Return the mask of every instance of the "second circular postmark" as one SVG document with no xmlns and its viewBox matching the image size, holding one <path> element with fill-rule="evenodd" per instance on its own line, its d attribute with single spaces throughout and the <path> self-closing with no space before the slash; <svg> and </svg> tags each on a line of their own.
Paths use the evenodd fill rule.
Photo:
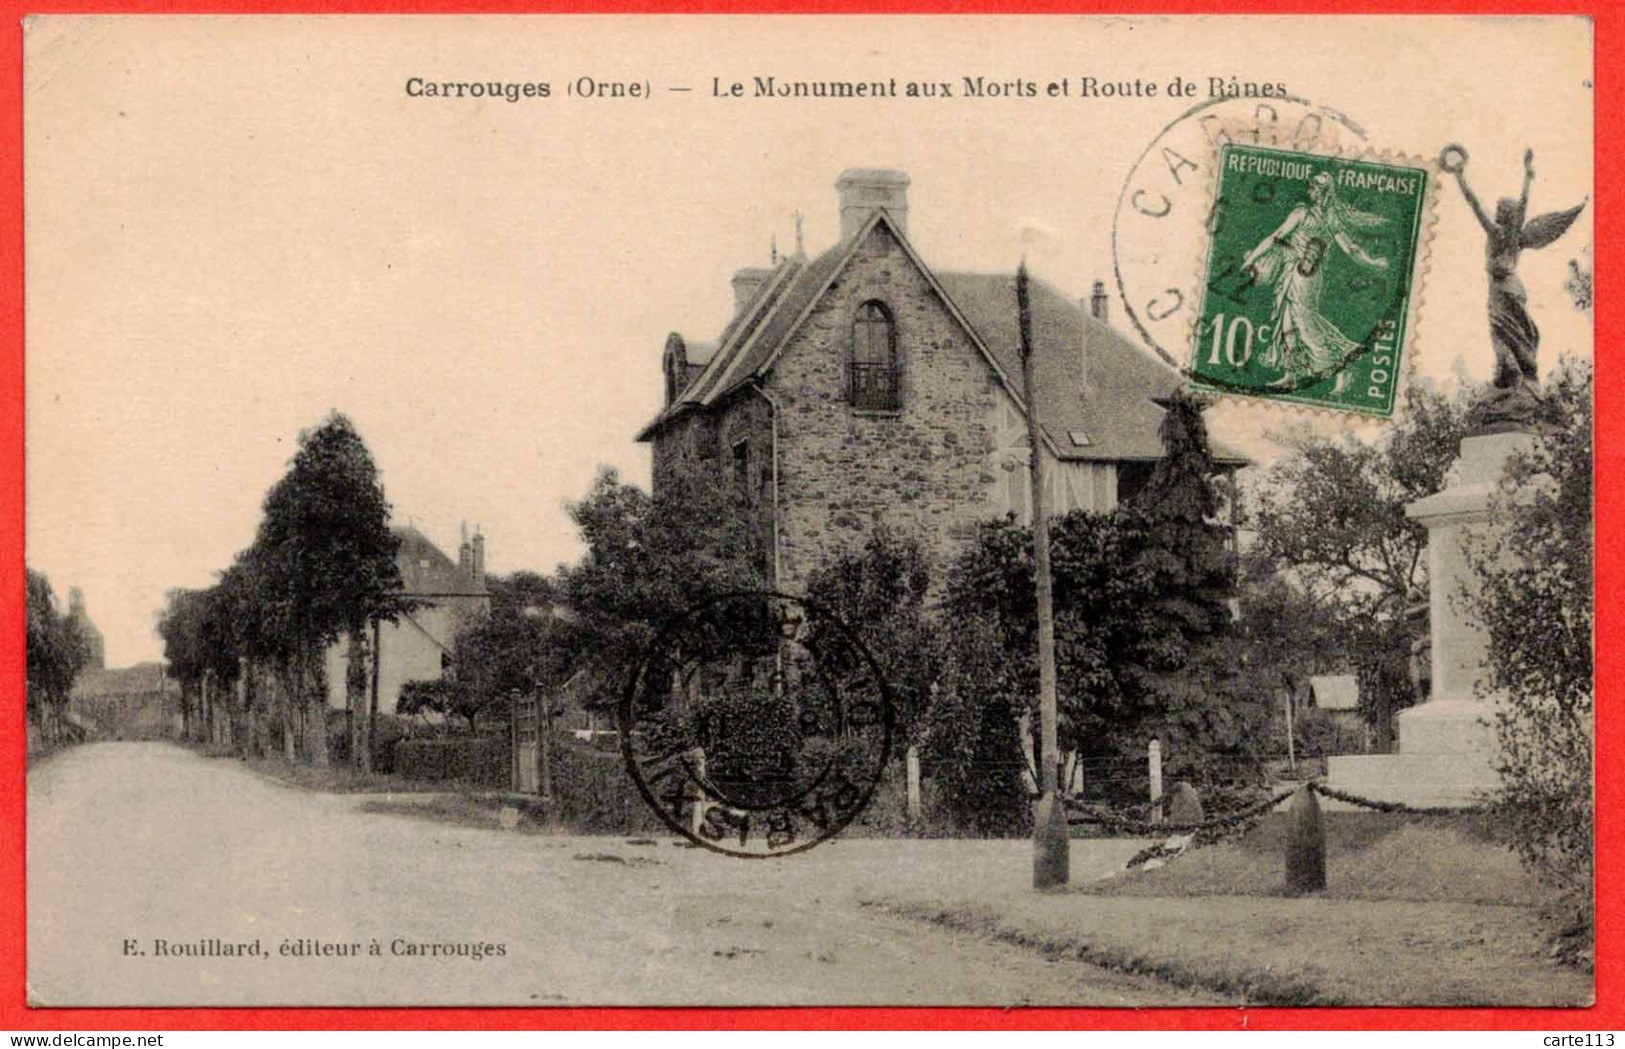
<svg viewBox="0 0 1625 1049">
<path fill-rule="evenodd" d="M 631 670 L 617 711 L 623 759 L 639 793 L 668 827 L 693 843 L 718 853 L 747 858 L 770 858 L 799 854 L 836 835 L 856 818 L 873 798 L 889 759 L 896 720 L 890 690 L 880 666 L 859 635 L 835 615 L 800 597 L 769 591 L 725 593 L 699 603 L 658 630 Z"/>
</svg>

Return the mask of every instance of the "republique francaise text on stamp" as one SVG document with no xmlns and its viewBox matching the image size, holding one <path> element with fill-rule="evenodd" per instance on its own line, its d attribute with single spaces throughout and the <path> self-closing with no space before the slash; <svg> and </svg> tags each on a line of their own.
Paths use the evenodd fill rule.
<svg viewBox="0 0 1625 1049">
<path fill-rule="evenodd" d="M 1221 148 L 1189 372 L 1194 388 L 1384 417 L 1392 416 L 1403 382 L 1428 202 L 1434 179 L 1425 166 L 1370 157 L 1350 158 L 1229 143 Z"/>
</svg>

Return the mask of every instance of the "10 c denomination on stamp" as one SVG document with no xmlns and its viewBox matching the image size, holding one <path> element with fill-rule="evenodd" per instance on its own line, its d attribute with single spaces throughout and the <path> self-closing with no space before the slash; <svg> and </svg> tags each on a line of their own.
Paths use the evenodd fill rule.
<svg viewBox="0 0 1625 1049">
<path fill-rule="evenodd" d="M 1192 340 L 1189 374 L 1194 388 L 1384 417 L 1393 415 L 1406 368 L 1428 204 L 1434 179 L 1426 165 L 1370 156 L 1346 157 L 1229 143 L 1220 150 L 1198 318 Z"/>
</svg>

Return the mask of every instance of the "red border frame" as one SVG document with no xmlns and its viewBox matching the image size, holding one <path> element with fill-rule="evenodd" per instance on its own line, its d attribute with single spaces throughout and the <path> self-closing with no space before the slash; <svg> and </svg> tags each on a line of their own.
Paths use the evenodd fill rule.
<svg viewBox="0 0 1625 1049">
<path fill-rule="evenodd" d="M 1179 0 L 968 0 L 630 0 L 336 0 L 0 0 L 7 18 L 0 35 L 0 159 L 0 450 L 0 490 L 17 494 L 0 501 L 0 670 L 10 713 L 0 714 L 0 758 L 9 772 L 0 791 L 0 898 L 18 905 L 0 907 L 0 1030 L 407 1029 L 938 1029 L 961 1028 L 1012 1030 L 1062 1028 L 1130 1030 L 1251 1029 L 1535 1029 L 1575 1031 L 1625 1028 L 1625 992 L 1620 988 L 1621 884 L 1606 861 L 1598 866 L 1596 1006 L 1587 1010 L 1497 1009 L 1223 1009 L 1156 1010 L 943 1008 L 601 1009 L 27 1009 L 25 999 L 24 735 L 20 707 L 24 669 L 23 211 L 21 17 L 35 13 L 749 13 L 1160 14 L 1179 13 L 1480 14 L 1574 14 L 1593 18 L 1597 173 L 1622 156 L 1622 91 L 1614 71 L 1625 71 L 1625 9 L 1601 0 Z M 1622 611 L 1615 595 L 1623 560 L 1608 539 L 1625 500 L 1625 457 L 1615 442 L 1625 406 L 1625 370 L 1597 369 L 1597 638 L 1613 637 Z M 1596 178 L 1596 356 L 1611 359 L 1622 334 L 1625 289 L 1610 269 L 1620 237 L 1625 178 Z M 1618 814 L 1625 796 L 1625 777 L 1612 762 L 1625 736 L 1625 717 L 1599 717 L 1597 728 L 1598 810 Z M 1625 667 L 1625 652 L 1598 644 L 1599 713 Z M 1597 827 L 1597 855 L 1607 858 L 1625 844 L 1625 824 L 1605 819 Z"/>
</svg>

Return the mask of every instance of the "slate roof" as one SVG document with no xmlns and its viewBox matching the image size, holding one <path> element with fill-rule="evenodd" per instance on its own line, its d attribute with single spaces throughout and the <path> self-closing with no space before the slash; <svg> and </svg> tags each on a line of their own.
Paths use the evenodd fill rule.
<svg viewBox="0 0 1625 1049">
<path fill-rule="evenodd" d="M 1070 460 L 1154 460 L 1163 455 L 1158 431 L 1164 412 L 1153 400 L 1170 395 L 1183 384 L 1180 374 L 1043 281 L 1033 280 L 1031 290 L 1037 393 L 1044 431 L 1059 458 Z M 1018 404 L 1023 402 L 1013 274 L 938 273 L 925 266 L 883 210 L 878 210 L 858 234 L 809 261 L 793 257 L 783 259 L 744 308 L 727 324 L 709 364 L 678 398 L 638 433 L 638 440 L 649 441 L 664 422 L 684 412 L 711 405 L 730 392 L 770 371 L 775 356 L 872 226 L 884 221 L 992 359 Z M 1215 440 L 1210 450 L 1218 461 L 1237 465 L 1249 462 L 1246 456 Z M 1082 377 L 1085 343 L 1088 351 L 1087 381 Z M 1086 436 L 1087 445 L 1073 440 L 1074 433 Z"/>
<path fill-rule="evenodd" d="M 489 591 L 446 555 L 414 526 L 392 526 L 391 531 L 401 539 L 397 561 L 405 586 L 404 591 L 407 595 L 420 597 L 487 596 Z"/>
</svg>

